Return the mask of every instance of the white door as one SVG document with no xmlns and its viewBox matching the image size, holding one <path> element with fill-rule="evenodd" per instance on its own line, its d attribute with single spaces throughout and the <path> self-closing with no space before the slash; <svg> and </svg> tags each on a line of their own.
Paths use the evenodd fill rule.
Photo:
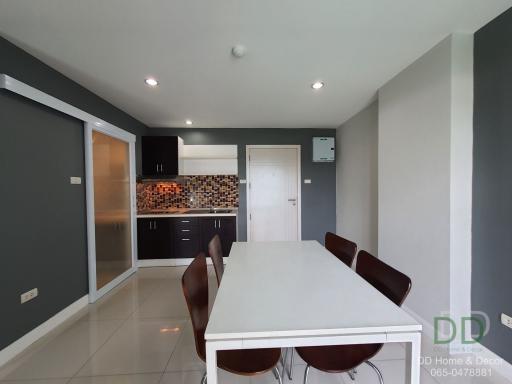
<svg viewBox="0 0 512 384">
<path fill-rule="evenodd" d="M 289 241 L 300 240 L 300 195 L 299 191 L 300 185 L 300 166 L 299 162 L 300 156 L 300 146 L 269 147 L 247 146 L 248 201 L 248 241 Z"/>
</svg>

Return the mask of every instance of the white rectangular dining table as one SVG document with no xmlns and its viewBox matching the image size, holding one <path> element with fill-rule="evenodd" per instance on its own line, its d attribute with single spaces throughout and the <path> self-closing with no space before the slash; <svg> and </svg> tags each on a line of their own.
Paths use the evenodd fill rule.
<svg viewBox="0 0 512 384">
<path fill-rule="evenodd" d="M 208 384 L 217 384 L 217 351 L 222 350 L 262 348 L 377 343 L 406 343 L 406 383 L 420 384 L 420 361 L 421 325 L 315 241 L 297 241 L 292 242 L 238 242 L 233 244 L 228 261 L 212 310 L 205 334 L 207 377 Z"/>
</svg>

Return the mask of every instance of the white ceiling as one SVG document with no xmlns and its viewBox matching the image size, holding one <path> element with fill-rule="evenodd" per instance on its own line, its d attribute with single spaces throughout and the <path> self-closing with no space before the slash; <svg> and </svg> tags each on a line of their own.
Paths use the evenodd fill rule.
<svg viewBox="0 0 512 384">
<path fill-rule="evenodd" d="M 150 126 L 184 126 L 184 119 L 191 118 L 195 127 L 337 127 L 368 104 L 380 86 L 453 31 L 473 32 L 512 5 L 511 0 L 182 0 L 0 0 L 0 34 L 66 75 Z M 248 53 L 242 60 L 230 56 L 231 47 L 238 42 L 247 45 Z M 147 88 L 142 80 L 154 75 L 162 84 L 156 89 Z M 309 85 L 318 78 L 327 84 L 321 91 L 314 92 Z"/>
</svg>

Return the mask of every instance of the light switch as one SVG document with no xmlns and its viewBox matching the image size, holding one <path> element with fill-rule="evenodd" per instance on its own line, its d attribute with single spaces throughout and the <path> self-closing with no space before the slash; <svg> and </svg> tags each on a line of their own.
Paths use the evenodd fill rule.
<svg viewBox="0 0 512 384">
<path fill-rule="evenodd" d="M 240 179 L 239 182 L 241 184 L 245 184 L 248 182 L 244 179 Z"/>
<path fill-rule="evenodd" d="M 501 315 L 501 320 L 502 324 L 510 328 L 512 328 L 512 317 L 509 316 L 503 313 Z"/>
<path fill-rule="evenodd" d="M 70 184 L 81 184 L 82 182 L 81 177 L 70 177 Z"/>
<path fill-rule="evenodd" d="M 304 179 L 304 184 L 311 184 L 312 183 L 311 179 Z"/>
</svg>

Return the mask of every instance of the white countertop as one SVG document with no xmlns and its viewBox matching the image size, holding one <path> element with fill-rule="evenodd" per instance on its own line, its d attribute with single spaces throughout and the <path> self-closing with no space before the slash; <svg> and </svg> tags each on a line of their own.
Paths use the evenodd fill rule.
<svg viewBox="0 0 512 384">
<path fill-rule="evenodd" d="M 167 211 L 163 210 L 151 211 L 143 211 L 137 214 L 137 218 L 150 218 L 183 217 L 212 217 L 233 216 L 237 216 L 238 208 L 218 208 L 223 210 L 225 209 L 229 209 L 233 212 L 225 213 L 220 213 L 210 212 L 210 209 L 204 207 L 204 211 L 205 212 L 200 212 L 186 213 L 190 210 L 198 211 L 203 209 L 197 208 L 183 208 L 179 209 L 175 209 Z"/>
<path fill-rule="evenodd" d="M 253 339 L 257 338 L 330 335 L 352 335 L 364 333 L 379 333 L 421 331 L 421 325 L 324 248 L 316 241 L 297 242 L 239 242 L 233 243 L 229 259 L 210 317 L 205 336 L 206 340 Z"/>
</svg>

